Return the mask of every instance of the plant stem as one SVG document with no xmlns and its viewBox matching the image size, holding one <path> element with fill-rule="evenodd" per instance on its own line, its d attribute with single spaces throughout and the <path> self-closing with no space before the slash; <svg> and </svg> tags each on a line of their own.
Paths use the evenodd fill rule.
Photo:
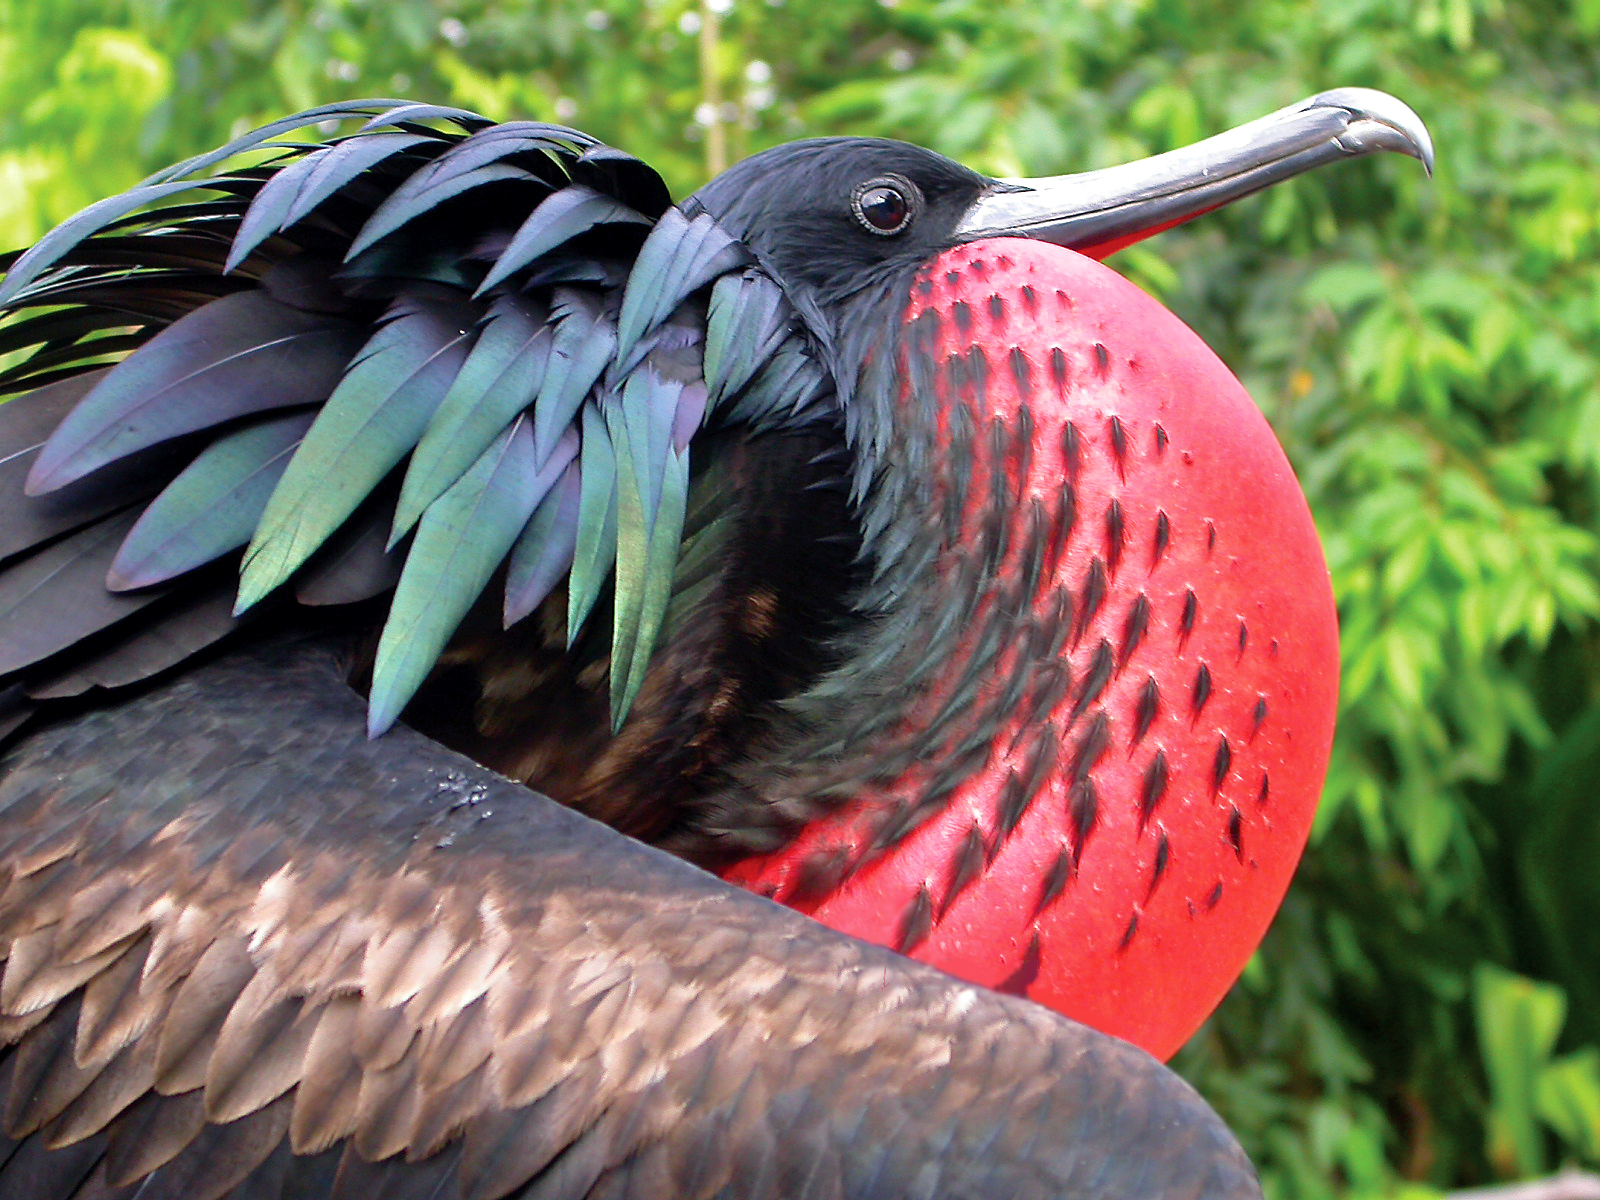
<svg viewBox="0 0 1600 1200">
<path fill-rule="evenodd" d="M 705 128 L 705 159 L 708 178 L 716 177 L 728 166 L 726 131 L 722 118 L 722 99 L 718 62 L 718 46 L 720 15 L 712 6 L 711 0 L 701 0 L 700 12 L 699 53 L 702 111 L 709 114 L 710 119 Z"/>
</svg>

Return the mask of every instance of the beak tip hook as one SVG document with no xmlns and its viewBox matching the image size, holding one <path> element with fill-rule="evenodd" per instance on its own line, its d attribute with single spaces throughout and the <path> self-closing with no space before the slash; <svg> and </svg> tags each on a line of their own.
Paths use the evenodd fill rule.
<svg viewBox="0 0 1600 1200">
<path fill-rule="evenodd" d="M 1390 149 L 1405 153 L 1419 160 L 1430 177 L 1435 173 L 1435 153 L 1431 137 L 1423 121 L 1407 104 L 1390 94 L 1371 88 L 1347 87 L 1319 93 L 1303 103 L 1302 109 L 1337 108 L 1349 114 L 1352 128 L 1363 124 L 1371 127 L 1367 133 L 1370 139 L 1361 149 Z"/>
</svg>

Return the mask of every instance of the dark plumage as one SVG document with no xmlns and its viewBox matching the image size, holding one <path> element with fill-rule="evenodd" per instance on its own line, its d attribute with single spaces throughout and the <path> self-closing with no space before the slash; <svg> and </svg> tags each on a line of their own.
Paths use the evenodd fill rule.
<svg viewBox="0 0 1600 1200">
<path fill-rule="evenodd" d="M 1248 1163 L 1197 1096 L 1142 1053 L 1020 1000 L 957 984 L 934 970 L 833 933 L 548 802 L 403 728 L 372 742 L 335 652 L 318 643 L 283 642 L 208 666 L 147 697 L 59 724 L 33 738 L 5 762 L 0 933 L 11 947 L 3 1000 L 8 1038 L 26 1034 L 0 1066 L 9 1142 L 0 1142 L 0 1195 L 65 1198 L 71 1186 L 23 1184 L 43 1145 L 69 1146 L 44 1157 L 120 1188 L 149 1171 L 153 1195 L 324 1196 L 335 1181 L 387 1179 L 382 1196 L 620 1195 L 1055 1196 L 1237 1196 L 1254 1192 Z M 1020 1121 L 1050 1134 L 1017 1138 Z"/>
<path fill-rule="evenodd" d="M 1159 643 L 1212 645 L 1192 589 L 1181 614 L 1155 570 L 1192 549 L 1188 508 L 1153 518 L 1137 489 L 1184 420 L 1073 408 L 1080 388 L 1139 390 L 1120 330 L 1082 328 L 1024 251 L 983 247 L 1012 228 L 1092 252 L 1138 234 L 1146 203 L 1168 224 L 1340 153 L 1427 146 L 1411 116 L 1352 91 L 1280 112 L 1269 156 L 1221 137 L 1227 171 L 1172 175 L 1069 211 L 911 145 L 825 138 L 757 154 L 677 206 L 645 163 L 565 127 L 387 100 L 327 106 L 271 124 L 80 213 L 7 265 L 0 291 L 0 489 L 0 953 L 0 1196 L 258 1199 L 370 1195 L 460 1200 L 520 1197 L 1256 1196 L 1249 1162 L 1198 1096 L 1140 1051 L 1048 1012 L 838 934 L 613 831 L 628 832 L 707 865 L 781 847 L 817 817 L 861 818 L 848 836 L 803 850 L 787 898 L 822 904 L 882 864 L 906 871 L 873 919 L 876 939 L 919 953 L 993 900 L 995 864 L 1038 858 L 1009 905 L 1030 935 L 994 935 L 1003 987 L 1026 992 L 1063 970 L 1043 931 L 1121 819 L 1101 766 L 1157 741 L 1134 803 L 1159 848 L 1132 910 L 1110 913 L 1130 963 L 1162 926 L 1152 901 L 1184 902 L 1200 857 L 1160 828 L 1187 785 L 1152 671 L 1130 737 L 1119 694 Z M 1277 709 L 1256 750 L 1200 728 L 1237 865 L 1268 842 L 1224 787 L 1297 726 Z M 1232 675 L 1192 669 L 1187 718 L 1215 715 L 1253 674 L 1241 620 Z M 932 869 L 905 857 L 955 818 L 959 836 Z M 272 140 L 324 121 L 364 123 L 325 145 Z M 1318 766 L 1288 765 L 1284 825 Z M 1319 709 L 1301 740 L 1316 757 Z"/>
</svg>

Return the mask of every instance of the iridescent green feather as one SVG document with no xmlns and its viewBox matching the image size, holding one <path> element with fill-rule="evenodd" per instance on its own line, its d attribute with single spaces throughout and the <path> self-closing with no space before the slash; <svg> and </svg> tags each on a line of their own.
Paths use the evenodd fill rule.
<svg viewBox="0 0 1600 1200">
<path fill-rule="evenodd" d="M 620 729 L 643 683 L 670 598 L 683 527 L 688 487 L 688 451 L 669 448 L 653 514 L 646 511 L 636 476 L 628 470 L 618 471 L 618 512 L 617 579 L 610 690 L 612 729 Z"/>
<path fill-rule="evenodd" d="M 617 458 L 608 433 L 606 421 L 595 404 L 583 408 L 580 459 L 581 490 L 575 555 L 569 578 L 568 613 L 568 646 L 576 641 L 615 561 L 617 528 L 615 475 L 617 471 Z"/>
<path fill-rule="evenodd" d="M 218 438 L 166 487 L 145 510 L 118 551 L 107 578 L 107 586 L 117 591 L 150 586 L 179 576 L 249 542 L 265 505 L 311 421 L 311 414 L 304 412 L 256 424 Z"/>
<path fill-rule="evenodd" d="M 702 214 L 691 221 L 675 208 L 664 213 L 640 250 L 627 283 L 618 320 L 617 372 L 622 376 L 629 374 L 648 350 L 645 337 L 687 297 L 726 272 L 749 262 L 749 251 L 723 231 L 709 215 Z"/>
<path fill-rule="evenodd" d="M 503 297 L 493 305 L 465 362 L 428 425 L 408 466 L 390 539 L 391 546 L 409 531 L 430 504 L 463 474 L 517 414 L 532 404 L 544 375 L 552 338 L 540 311 L 519 297 Z"/>
<path fill-rule="evenodd" d="M 377 736 L 394 722 L 428 674 L 452 633 L 483 591 L 553 481 L 554 472 L 542 474 L 534 470 L 534 448 L 526 417 L 519 416 L 451 487 L 428 507 L 420 522 L 380 639 L 369 700 L 368 735 Z"/>
<path fill-rule="evenodd" d="M 466 358 L 474 317 L 467 308 L 417 300 L 407 303 L 374 335 L 321 410 L 270 499 L 244 562 L 236 611 L 245 611 L 279 586 L 315 552 L 417 443 Z"/>
<path fill-rule="evenodd" d="M 751 267 L 742 272 L 724 274 L 712 287 L 707 313 L 704 370 L 710 405 L 714 407 L 742 390 L 775 353 L 789 333 L 792 323 L 791 311 L 778 286 L 760 270 Z"/>
</svg>

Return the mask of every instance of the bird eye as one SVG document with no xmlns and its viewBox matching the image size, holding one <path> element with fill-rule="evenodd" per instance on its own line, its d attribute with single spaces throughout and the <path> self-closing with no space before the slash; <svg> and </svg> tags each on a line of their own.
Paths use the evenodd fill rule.
<svg viewBox="0 0 1600 1200">
<path fill-rule="evenodd" d="M 916 214 L 921 196 L 913 184 L 898 177 L 872 179 L 858 186 L 853 194 L 853 211 L 858 222 L 870 233 L 886 236 L 899 234 L 908 227 Z"/>
</svg>

